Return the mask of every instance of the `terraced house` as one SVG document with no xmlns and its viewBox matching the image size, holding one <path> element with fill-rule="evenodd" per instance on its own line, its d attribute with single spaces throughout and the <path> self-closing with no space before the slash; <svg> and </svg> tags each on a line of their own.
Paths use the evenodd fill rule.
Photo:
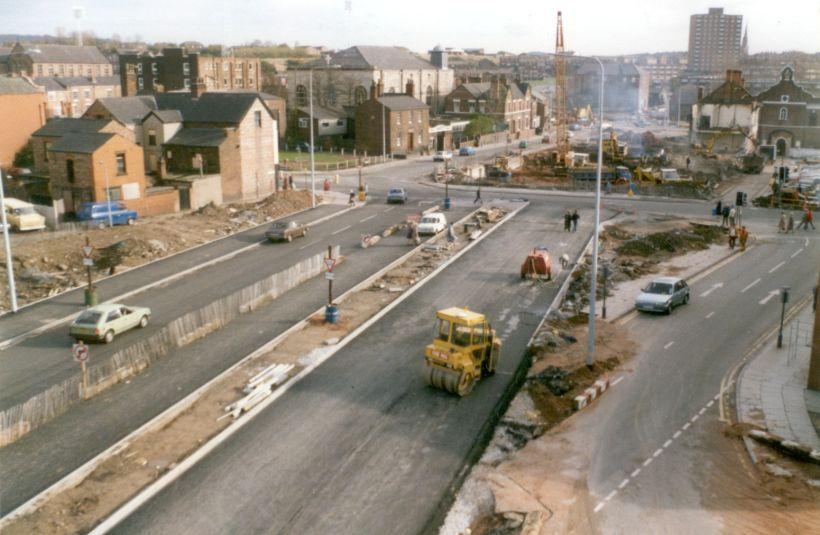
<svg viewBox="0 0 820 535">
<path fill-rule="evenodd" d="M 485 115 L 491 118 L 497 123 L 505 126 L 514 139 L 529 137 L 534 134 L 533 120 L 535 104 L 530 86 L 508 81 L 505 75 L 493 77 L 491 82 L 462 84 L 445 98 L 445 114 L 467 118 L 473 115 Z"/>
<path fill-rule="evenodd" d="M 6 59 L 0 66 L 0 73 L 24 74 L 30 77 L 56 76 L 65 77 L 96 77 L 113 75 L 113 66 L 96 46 L 81 46 L 46 44 L 26 44 L 16 43 L 12 48 Z"/>
</svg>

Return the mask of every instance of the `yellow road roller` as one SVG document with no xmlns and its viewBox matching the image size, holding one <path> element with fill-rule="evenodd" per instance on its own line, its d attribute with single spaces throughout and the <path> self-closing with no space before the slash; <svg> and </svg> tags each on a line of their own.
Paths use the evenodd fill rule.
<svg viewBox="0 0 820 535">
<path fill-rule="evenodd" d="M 424 377 L 428 385 L 462 396 L 470 394 L 477 380 L 493 374 L 500 357 L 501 343 L 484 315 L 465 308 L 452 307 L 438 311 L 436 317 L 435 338 L 425 349 Z"/>
</svg>

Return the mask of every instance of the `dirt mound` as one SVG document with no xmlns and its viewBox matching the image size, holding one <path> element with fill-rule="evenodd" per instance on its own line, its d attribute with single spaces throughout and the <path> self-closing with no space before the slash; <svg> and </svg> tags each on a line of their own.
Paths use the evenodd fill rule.
<svg viewBox="0 0 820 535">
<path fill-rule="evenodd" d="M 702 250 L 708 248 L 710 244 L 718 240 L 723 234 L 720 227 L 708 225 L 692 224 L 689 230 L 679 229 L 654 233 L 644 236 L 632 237 L 616 248 L 616 252 L 621 255 L 645 257 L 654 256 L 660 253 L 678 254 L 694 250 Z"/>
</svg>

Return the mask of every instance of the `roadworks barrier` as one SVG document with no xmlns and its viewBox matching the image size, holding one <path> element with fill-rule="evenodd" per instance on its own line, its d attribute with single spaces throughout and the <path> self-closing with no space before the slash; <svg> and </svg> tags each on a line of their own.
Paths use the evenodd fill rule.
<svg viewBox="0 0 820 535">
<path fill-rule="evenodd" d="M 71 405 L 94 396 L 109 388 L 142 372 L 155 361 L 168 355 L 173 349 L 185 346 L 223 327 L 242 314 L 258 309 L 288 291 L 323 272 L 325 252 L 315 255 L 269 277 L 174 320 L 149 337 L 117 352 L 106 361 L 88 369 L 88 387 L 83 393 L 82 376 L 78 374 L 50 387 L 20 404 L 8 408 L 0 413 L 0 447 L 12 443 L 31 431 L 66 412 Z M 333 256 L 341 261 L 340 249 L 338 245 L 332 248 Z"/>
</svg>

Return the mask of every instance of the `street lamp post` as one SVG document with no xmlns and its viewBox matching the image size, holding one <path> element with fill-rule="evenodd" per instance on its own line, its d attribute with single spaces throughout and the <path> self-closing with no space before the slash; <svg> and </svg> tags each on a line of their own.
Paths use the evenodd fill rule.
<svg viewBox="0 0 820 535">
<path fill-rule="evenodd" d="M 102 161 L 98 161 L 99 164 L 102 168 L 104 172 L 105 182 L 106 196 L 109 227 L 113 227 L 113 219 L 111 207 L 110 195 L 109 178 L 107 168 Z"/>
<path fill-rule="evenodd" d="M 789 294 L 790 286 L 784 286 L 781 291 L 781 315 L 778 335 L 777 342 L 777 348 L 782 348 L 783 338 L 783 329 L 785 313 L 785 309 L 789 299 Z"/>
<path fill-rule="evenodd" d="M 309 104 L 310 126 L 310 155 L 311 177 L 311 207 L 315 209 L 315 171 L 314 148 L 314 128 L 313 105 L 313 68 L 309 72 Z"/>
<path fill-rule="evenodd" d="M 3 180 L 3 173 L 0 169 L 0 214 L 2 214 L 2 221 L 4 244 L 9 292 L 11 300 L 11 312 L 16 313 L 18 309 L 16 291 L 13 268 L 10 240 L 8 223 L 6 213 Z"/>
<path fill-rule="evenodd" d="M 383 159 L 382 157 L 383 162 L 386 161 L 387 151 L 386 153 L 387 138 L 386 129 L 385 108 L 385 104 L 386 103 L 382 102 L 381 110 L 382 118 L 382 144 L 383 154 L 382 152 Z"/>
</svg>

